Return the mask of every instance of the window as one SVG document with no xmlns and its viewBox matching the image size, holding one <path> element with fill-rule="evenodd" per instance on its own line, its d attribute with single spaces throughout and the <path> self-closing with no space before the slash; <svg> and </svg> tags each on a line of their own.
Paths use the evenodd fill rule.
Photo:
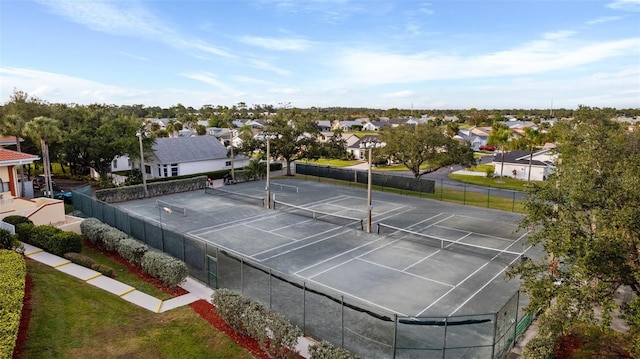
<svg viewBox="0 0 640 359">
<path fill-rule="evenodd" d="M 171 176 L 177 176 L 179 175 L 178 170 L 178 164 L 171 164 Z"/>
<path fill-rule="evenodd" d="M 226 161 L 225 164 L 226 167 L 230 167 L 231 165 L 231 161 Z"/>
<path fill-rule="evenodd" d="M 128 167 L 132 167 L 132 163 L 131 159 L 128 159 Z"/>
<path fill-rule="evenodd" d="M 167 165 L 163 165 L 163 169 L 164 177 L 168 177 L 168 172 Z"/>
<path fill-rule="evenodd" d="M 116 169 L 117 167 L 117 160 L 113 160 L 112 167 L 112 169 Z"/>
<path fill-rule="evenodd" d="M 151 166 L 147 165 L 145 165 L 145 173 L 147 174 L 151 174 Z"/>
</svg>

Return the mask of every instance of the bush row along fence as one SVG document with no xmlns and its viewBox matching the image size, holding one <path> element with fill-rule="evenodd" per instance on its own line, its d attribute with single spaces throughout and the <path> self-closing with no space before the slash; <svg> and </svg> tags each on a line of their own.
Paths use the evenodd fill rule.
<svg viewBox="0 0 640 359">
<path fill-rule="evenodd" d="M 456 203 L 503 210 L 521 212 L 523 208 L 524 192 L 490 187 L 484 187 L 453 181 L 448 181 L 440 179 L 417 179 L 409 175 L 403 175 L 372 172 L 372 188 L 383 192 L 385 191 Z M 368 171 L 336 167 L 312 165 L 304 163 L 296 162 L 295 169 L 296 174 L 303 175 L 305 180 L 316 180 L 320 181 L 324 178 L 337 181 L 349 186 L 367 184 Z"/>
<path fill-rule="evenodd" d="M 518 292 L 496 313 L 479 314 L 459 316 L 403 317 L 382 310 L 358 299 L 344 295 L 316 283 L 304 281 L 292 275 L 280 272 L 251 261 L 232 251 L 213 245 L 198 238 L 161 227 L 157 222 L 146 219 L 81 193 L 74 191 L 73 200 L 74 209 L 114 227 L 154 248 L 164 252 L 186 263 L 191 276 L 215 289 L 226 288 L 237 292 L 248 298 L 261 302 L 266 308 L 280 313 L 292 323 L 303 330 L 304 335 L 325 340 L 363 357 L 388 358 L 445 358 L 462 357 L 503 358 L 517 339 L 516 326 L 518 319 Z"/>
<path fill-rule="evenodd" d="M 191 191 L 204 188 L 207 182 L 207 176 L 200 176 L 190 178 L 149 183 L 147 185 L 148 197 L 160 196 L 173 193 Z M 109 203 L 114 203 L 145 198 L 145 189 L 143 184 L 135 185 L 117 188 L 104 189 L 96 191 L 95 196 L 100 200 Z"/>
</svg>

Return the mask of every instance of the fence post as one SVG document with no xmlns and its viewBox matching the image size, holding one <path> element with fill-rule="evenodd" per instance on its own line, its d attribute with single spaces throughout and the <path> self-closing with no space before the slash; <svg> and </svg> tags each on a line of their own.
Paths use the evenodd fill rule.
<svg viewBox="0 0 640 359">
<path fill-rule="evenodd" d="M 444 331 L 444 335 L 442 349 L 442 358 L 445 359 L 446 357 L 447 339 L 448 320 L 448 316 L 443 319 L 445 320 Z"/>
<path fill-rule="evenodd" d="M 303 336 L 306 335 L 306 282 L 303 282 L 303 288 L 302 286 L 303 294 L 303 309 L 302 328 Z"/>
<path fill-rule="evenodd" d="M 487 191 L 487 208 L 489 208 L 490 204 L 490 192 L 491 188 L 489 184 Z"/>
<path fill-rule="evenodd" d="M 394 333 L 392 344 L 392 359 L 395 359 L 396 354 L 397 338 L 397 331 L 398 317 L 397 313 L 395 314 L 394 315 L 394 330 L 393 335 Z"/>
<path fill-rule="evenodd" d="M 516 192 L 514 189 L 513 193 L 512 206 L 512 212 L 515 212 L 515 202 Z"/>
<path fill-rule="evenodd" d="M 244 264 L 244 260 L 241 256 L 240 259 L 240 266 L 241 264 L 240 273 L 240 277 L 241 281 L 240 283 L 241 295 L 245 294 L 243 292 L 244 287 L 243 284 L 243 274 Z"/>
<path fill-rule="evenodd" d="M 494 313 L 494 325 L 492 347 L 492 353 L 491 357 L 495 359 L 496 339 L 497 325 L 497 321 L 498 313 Z"/>
<path fill-rule="evenodd" d="M 341 347 L 344 348 L 344 296 L 341 296 Z"/>
<path fill-rule="evenodd" d="M 271 311 L 272 307 L 272 270 L 273 269 L 269 268 L 269 284 L 268 282 L 269 288 L 269 308 Z"/>
</svg>

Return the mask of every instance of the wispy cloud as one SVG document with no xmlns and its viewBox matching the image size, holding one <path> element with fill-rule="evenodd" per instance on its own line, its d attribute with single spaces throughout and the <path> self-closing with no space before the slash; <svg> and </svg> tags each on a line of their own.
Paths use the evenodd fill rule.
<svg viewBox="0 0 640 359">
<path fill-rule="evenodd" d="M 284 94 L 289 95 L 298 93 L 301 90 L 294 88 L 274 88 L 266 90 L 271 93 L 282 94 Z"/>
<path fill-rule="evenodd" d="M 403 90 L 405 91 L 400 91 L 392 93 L 389 93 L 381 95 L 381 97 L 392 98 L 405 98 L 410 97 L 414 95 L 414 92 L 410 90 Z"/>
<path fill-rule="evenodd" d="M 260 47 L 266 49 L 270 50 L 285 51 L 302 51 L 306 49 L 310 46 L 311 42 L 305 39 L 295 38 L 271 38 L 263 37 L 245 36 L 241 38 L 240 37 L 240 41 L 247 44 Z"/>
<path fill-rule="evenodd" d="M 208 72 L 192 72 L 188 73 L 182 73 L 181 75 L 185 77 L 205 83 L 213 86 L 219 89 L 229 93 L 240 93 L 240 92 L 227 85 L 225 82 L 218 80 L 216 75 L 212 73 Z"/>
<path fill-rule="evenodd" d="M 273 72 L 283 76 L 287 76 L 291 75 L 291 71 L 284 69 L 279 68 L 273 65 L 266 61 L 257 59 L 251 59 L 253 60 L 249 60 L 250 65 L 256 68 L 265 70 Z"/>
<path fill-rule="evenodd" d="M 142 61 L 148 61 L 150 60 L 146 57 L 133 54 L 123 51 L 118 51 L 118 53 L 124 56 L 134 59 Z"/>
<path fill-rule="evenodd" d="M 615 0 L 606 6 L 612 9 L 625 11 L 636 12 L 640 12 L 640 0 Z"/>
<path fill-rule="evenodd" d="M 605 17 L 600 17 L 586 22 L 587 25 L 593 25 L 605 23 L 619 20 L 625 18 L 622 16 L 603 16 Z"/>
<path fill-rule="evenodd" d="M 46 6 L 49 10 L 58 15 L 85 26 L 95 31 L 118 35 L 145 39 L 151 41 L 158 41 L 177 48 L 190 48 L 225 57 L 235 57 L 228 52 L 200 39 L 184 37 L 178 33 L 145 8 L 133 2 L 91 1 L 62 0 L 58 1 L 43 0 L 39 2 Z"/>
<path fill-rule="evenodd" d="M 436 53 L 419 53 L 408 55 L 353 49 L 344 50 L 338 57 L 342 59 L 337 68 L 345 70 L 338 75 L 344 80 L 349 80 L 355 83 L 368 84 L 413 83 L 442 79 L 486 78 L 496 76 L 516 76 L 568 69 L 581 65 L 600 61 L 607 58 L 636 53 L 640 43 L 640 38 L 634 38 L 587 44 L 565 40 L 569 32 L 546 33 L 542 39 L 529 42 L 517 47 L 492 53 L 467 56 L 455 56 Z"/>
</svg>

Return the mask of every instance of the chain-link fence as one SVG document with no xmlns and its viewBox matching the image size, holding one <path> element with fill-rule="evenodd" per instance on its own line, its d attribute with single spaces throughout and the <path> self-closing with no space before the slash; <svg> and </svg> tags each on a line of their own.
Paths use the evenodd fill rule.
<svg viewBox="0 0 640 359">
<path fill-rule="evenodd" d="M 410 175 L 391 174 L 378 172 L 372 172 L 372 185 L 373 189 L 384 192 L 392 192 L 420 197 L 433 199 L 467 205 L 471 205 L 510 211 L 522 211 L 525 193 L 521 191 L 472 185 L 456 181 L 449 181 L 441 179 L 417 179 Z M 366 185 L 368 180 L 368 171 L 326 166 L 313 165 L 302 163 L 296 163 L 296 174 L 300 175 L 298 179 L 323 181 L 327 179 L 351 186 L 359 186 Z"/>
<path fill-rule="evenodd" d="M 274 310 L 302 329 L 305 335 L 325 340 L 363 357 L 376 358 L 502 358 L 515 341 L 518 316 L 518 297 L 516 293 L 499 312 L 461 316 L 413 317 L 399 317 L 395 313 L 385 312 L 358 299 L 335 291 L 318 283 L 308 282 L 290 274 L 279 272 L 245 258 L 240 254 L 218 247 L 195 237 L 164 228 L 160 224 L 78 192 L 73 192 L 74 210 L 82 212 L 86 216 L 95 218 L 118 229 L 156 249 L 167 253 L 185 262 L 189 270 L 189 275 L 215 289 L 224 288 L 233 290 Z"/>
</svg>

